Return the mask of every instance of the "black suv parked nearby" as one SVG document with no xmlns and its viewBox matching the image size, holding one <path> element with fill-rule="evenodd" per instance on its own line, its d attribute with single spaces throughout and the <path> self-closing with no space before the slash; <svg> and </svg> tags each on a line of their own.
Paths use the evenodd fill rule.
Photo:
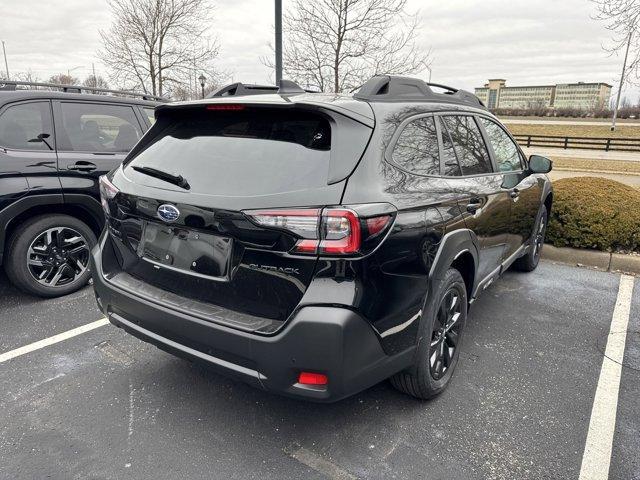
<svg viewBox="0 0 640 480">
<path fill-rule="evenodd" d="M 88 270 L 89 254 L 104 224 L 104 217 L 99 198 L 98 178 L 117 166 L 154 120 L 153 111 L 158 102 L 145 95 L 74 86 L 2 81 L 0 85 L 0 259 L 10 280 L 22 290 L 39 296 L 51 297 L 69 293 L 85 285 L 91 276 Z"/>
<path fill-rule="evenodd" d="M 473 94 L 412 79 L 383 76 L 372 78 L 354 96 L 311 94 L 284 80 L 276 94 L 227 96 L 157 107 L 157 122 L 130 153 L 123 165 L 102 179 L 101 189 L 108 225 L 91 255 L 97 304 L 113 324 L 172 353 L 204 362 L 266 390 L 318 401 L 332 401 L 351 395 L 389 377 L 398 389 L 420 398 L 428 398 L 444 390 L 456 366 L 469 303 L 511 265 L 528 272 L 537 267 L 552 199 L 548 159 L 535 156 L 527 160 L 513 138 Z"/>
</svg>

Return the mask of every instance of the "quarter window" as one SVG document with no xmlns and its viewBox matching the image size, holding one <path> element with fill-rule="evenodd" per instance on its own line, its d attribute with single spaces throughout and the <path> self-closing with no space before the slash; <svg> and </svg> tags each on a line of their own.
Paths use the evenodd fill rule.
<svg viewBox="0 0 640 480">
<path fill-rule="evenodd" d="M 49 102 L 33 102 L 15 105 L 8 107 L 0 117 L 0 145 L 7 148 L 26 150 L 49 150 L 53 149 L 53 133 L 50 107 Z"/>
<path fill-rule="evenodd" d="M 143 107 L 144 112 L 146 115 L 151 125 L 153 125 L 155 122 L 155 116 L 154 109 L 149 107 Z"/>
<path fill-rule="evenodd" d="M 490 173 L 492 169 L 489 155 L 478 126 L 472 116 L 452 115 L 441 117 L 446 130 L 450 136 L 461 170 L 463 176 Z"/>
<path fill-rule="evenodd" d="M 438 140 L 435 125 L 434 117 L 422 117 L 408 123 L 402 131 L 395 145 L 392 156 L 394 163 L 406 170 L 419 175 L 440 175 Z"/>
<path fill-rule="evenodd" d="M 135 145 L 142 133 L 134 112 L 132 108 L 127 106 L 107 105 L 63 102 L 61 105 L 63 126 L 67 137 L 65 142 L 68 150 L 75 151 L 102 152 L 127 152 Z"/>
<path fill-rule="evenodd" d="M 486 131 L 488 139 L 492 146 L 494 151 L 498 170 L 504 172 L 520 170 L 522 167 L 520 161 L 520 156 L 518 148 L 505 131 L 497 123 L 485 118 L 479 118 Z"/>
</svg>

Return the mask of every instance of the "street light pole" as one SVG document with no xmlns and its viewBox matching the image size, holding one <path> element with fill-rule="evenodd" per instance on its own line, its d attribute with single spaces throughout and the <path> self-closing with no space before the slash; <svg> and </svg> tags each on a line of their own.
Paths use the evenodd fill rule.
<svg viewBox="0 0 640 480">
<path fill-rule="evenodd" d="M 282 0 L 275 0 L 275 54 L 276 80 L 276 84 L 279 84 L 280 80 L 282 80 Z"/>
<path fill-rule="evenodd" d="M 633 32 L 632 28 L 629 33 L 628 40 L 626 47 L 625 55 L 623 65 L 617 97 L 612 120 L 611 131 L 615 131 L 617 117 L 625 76 L 629 50 L 632 38 Z"/>
<path fill-rule="evenodd" d="M 201 91 L 202 97 L 200 98 L 204 99 L 205 97 L 205 90 L 204 90 L 206 78 L 202 73 L 198 78 L 199 81 L 201 86 Z"/>
<path fill-rule="evenodd" d="M 3 41 L 2 40 L 2 44 L 4 59 L 5 66 L 7 79 L 8 80 L 10 79 L 9 74 L 8 64 L 7 59 L 5 46 L 5 42 Z"/>
</svg>

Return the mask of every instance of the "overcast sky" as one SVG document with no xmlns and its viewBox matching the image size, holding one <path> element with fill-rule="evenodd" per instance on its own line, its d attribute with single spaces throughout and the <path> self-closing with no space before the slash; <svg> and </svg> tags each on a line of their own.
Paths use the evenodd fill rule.
<svg viewBox="0 0 640 480">
<path fill-rule="evenodd" d="M 410 11 L 420 11 L 421 24 L 420 45 L 432 50 L 433 81 L 468 89 L 484 84 L 488 78 L 506 78 L 510 85 L 556 83 L 582 81 L 601 81 L 616 85 L 622 57 L 610 57 L 600 47 L 608 39 L 608 33 L 599 22 L 592 20 L 593 6 L 588 0 L 419 0 L 410 0 Z M 93 61 L 99 74 L 107 74 L 95 55 L 101 44 L 99 30 L 108 28 L 111 21 L 110 12 L 104 0 L 0 0 L 0 39 L 6 42 L 10 74 L 30 70 L 43 80 L 56 73 L 72 70 L 73 75 L 83 78 L 90 73 Z M 234 81 L 265 82 L 270 79 L 269 70 L 260 63 L 260 57 L 270 55 L 269 45 L 273 34 L 273 0 L 215 0 L 213 31 L 218 37 L 221 47 L 218 66 L 232 73 Z M 290 2 L 283 0 L 285 10 Z"/>
</svg>

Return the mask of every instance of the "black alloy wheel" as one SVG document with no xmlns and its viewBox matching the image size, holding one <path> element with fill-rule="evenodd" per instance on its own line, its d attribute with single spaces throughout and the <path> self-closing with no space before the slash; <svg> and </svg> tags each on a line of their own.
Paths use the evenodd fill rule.
<svg viewBox="0 0 640 480">
<path fill-rule="evenodd" d="M 75 291 L 87 284 L 90 278 L 90 260 L 91 250 L 97 243 L 96 236 L 90 227 L 78 218 L 63 214 L 40 215 L 27 220 L 15 228 L 10 237 L 4 265 L 8 277 L 15 286 L 27 293 L 44 297 L 58 297 Z"/>
<path fill-rule="evenodd" d="M 59 287 L 71 283 L 88 269 L 90 249 L 87 239 L 79 232 L 69 227 L 54 227 L 46 230 L 36 237 L 30 245 L 27 252 L 27 263 L 29 272 L 38 283 L 51 287 Z"/>
<path fill-rule="evenodd" d="M 428 399 L 442 393 L 450 382 L 459 359 L 467 313 L 467 287 L 461 273 L 454 268 L 450 268 L 437 283 L 431 294 L 426 297 L 419 329 L 419 337 L 413 366 L 396 374 L 390 379 L 393 386 L 399 390 L 420 399 Z"/>
<path fill-rule="evenodd" d="M 460 318 L 462 316 L 461 297 L 456 287 L 452 286 L 446 293 L 442 299 L 438 308 L 431 335 L 429 354 L 429 364 L 430 372 L 434 380 L 440 380 L 452 365 L 453 361 L 459 341 L 459 330 L 461 325 Z"/>
</svg>

